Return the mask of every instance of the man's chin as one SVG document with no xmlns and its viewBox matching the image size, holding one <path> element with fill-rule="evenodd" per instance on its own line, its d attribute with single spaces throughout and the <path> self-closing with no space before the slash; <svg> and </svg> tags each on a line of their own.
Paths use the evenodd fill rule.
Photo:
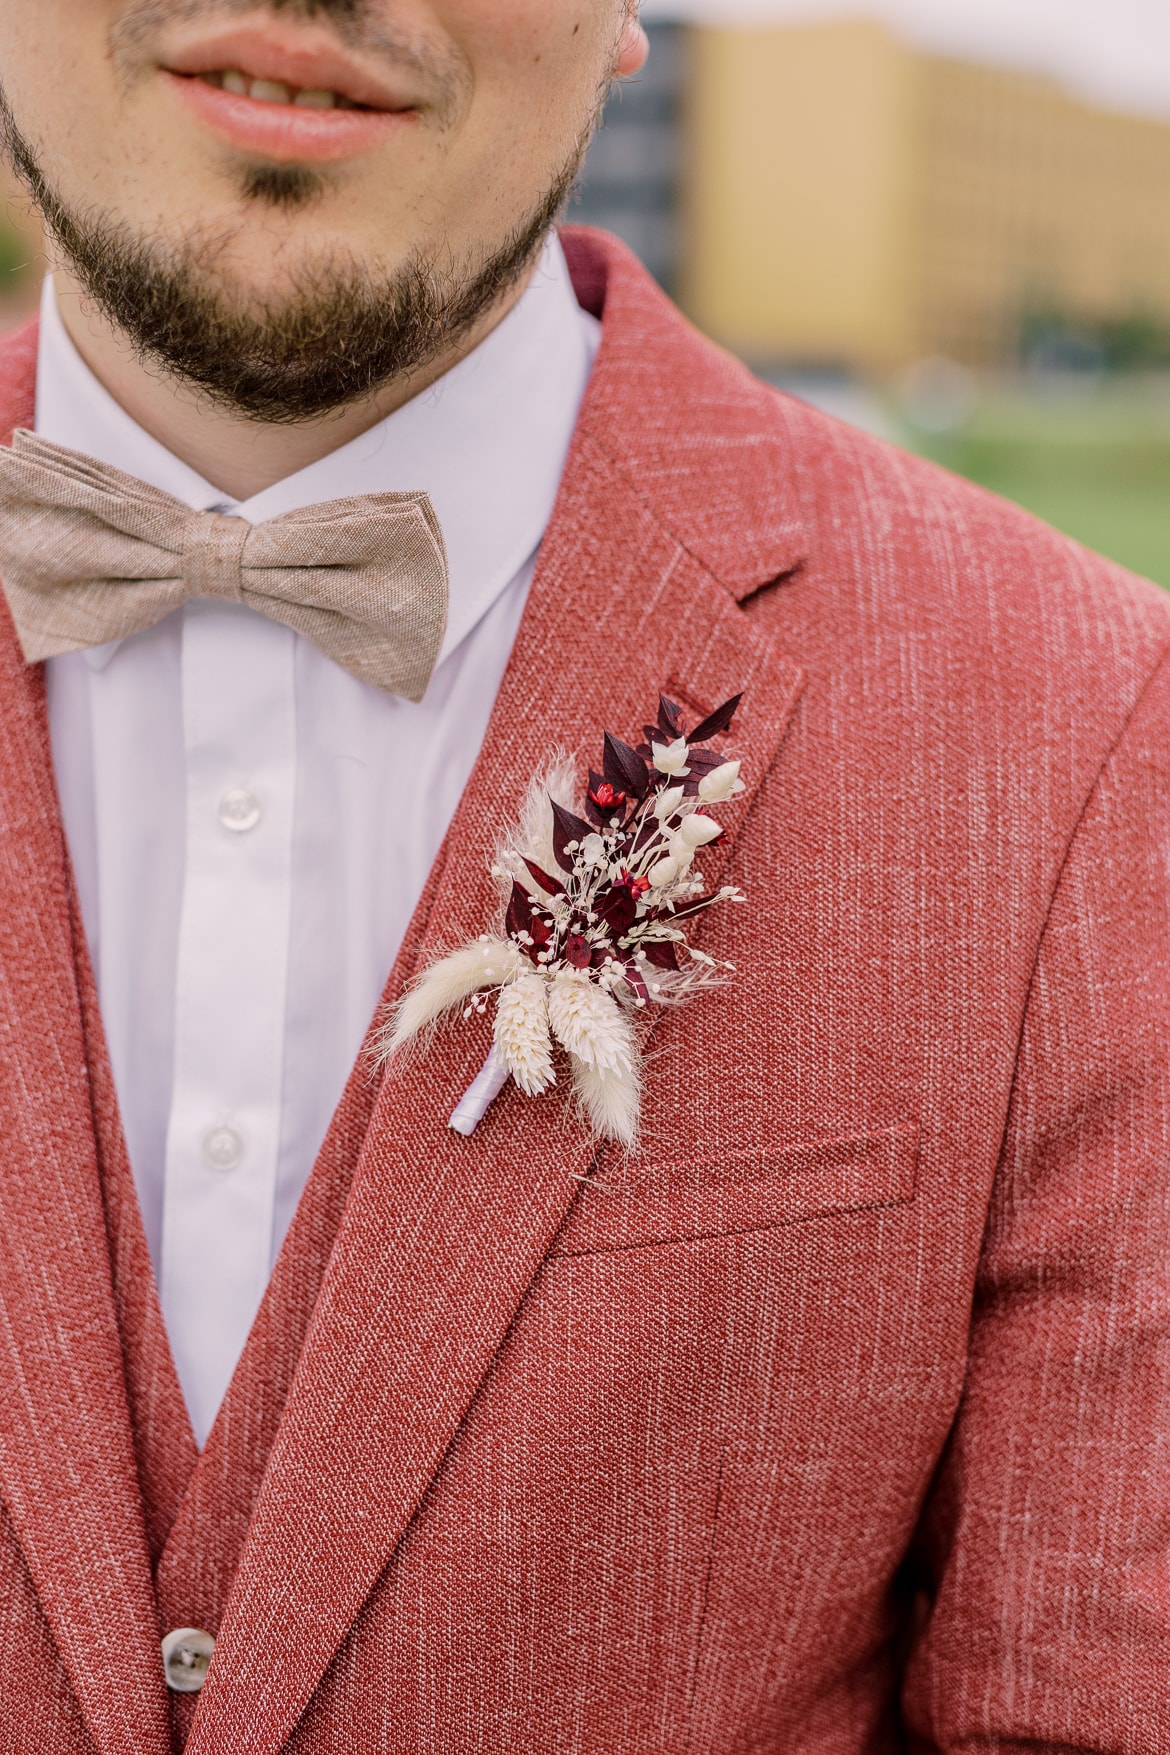
<svg viewBox="0 0 1170 1755">
<path fill-rule="evenodd" d="M 247 204 L 203 211 L 197 224 L 184 233 L 181 216 L 170 214 L 166 230 L 138 228 L 122 215 L 74 207 L 53 185 L 5 104 L 0 104 L 6 154 L 38 206 L 79 287 L 140 357 L 233 414 L 262 423 L 308 423 L 355 404 L 367 404 L 392 380 L 406 381 L 445 358 L 455 359 L 468 337 L 486 329 L 525 276 L 572 185 L 581 155 L 575 154 L 504 236 L 486 240 L 461 263 L 445 240 L 441 251 L 404 250 L 398 264 L 362 252 L 324 210 L 317 172 L 305 166 L 273 180 L 271 165 Z"/>
<path fill-rule="evenodd" d="M 80 287 L 139 356 L 228 412 L 265 424 L 303 424 L 372 400 L 391 382 L 407 382 L 457 353 L 468 337 L 489 326 L 537 254 L 554 216 L 543 207 L 484 261 L 463 265 L 446 262 L 442 274 L 428 261 L 408 254 L 397 264 L 363 260 L 341 236 L 298 248 L 295 236 L 272 240 L 286 222 L 244 230 L 214 251 L 189 238 L 176 241 L 142 236 L 107 219 L 80 227 L 66 218 L 55 228 Z"/>
</svg>

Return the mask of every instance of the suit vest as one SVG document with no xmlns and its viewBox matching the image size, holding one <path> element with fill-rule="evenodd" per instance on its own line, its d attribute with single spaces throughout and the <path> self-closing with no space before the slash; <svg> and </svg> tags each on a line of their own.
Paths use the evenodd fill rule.
<svg viewBox="0 0 1170 1755">
<path fill-rule="evenodd" d="M 129 1407 L 161 1630 L 195 1625 L 217 1636 L 263 1477 L 380 1086 L 367 1040 L 355 1064 L 280 1253 L 264 1298 L 203 1452 L 196 1447 L 168 1339 L 121 1122 L 92 966 L 75 897 L 72 918 L 79 995 L 91 1087 L 95 1137 Z M 198 1702 L 197 1694 L 170 1696 L 173 1747 L 183 1749 Z M 416 921 L 427 918 L 440 860 L 427 885 Z M 401 957 L 384 996 L 388 1001 L 403 977 Z"/>
</svg>

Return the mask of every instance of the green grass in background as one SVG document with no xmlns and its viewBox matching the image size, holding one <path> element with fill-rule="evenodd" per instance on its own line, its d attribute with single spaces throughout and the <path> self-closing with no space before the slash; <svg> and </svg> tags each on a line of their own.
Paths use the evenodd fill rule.
<svg viewBox="0 0 1170 1755">
<path fill-rule="evenodd" d="M 966 426 L 944 436 L 906 427 L 908 443 L 948 467 L 1013 500 L 1085 544 L 1170 589 L 1170 386 L 1163 382 L 1118 379 L 1087 386 L 1001 386 L 983 390 Z"/>
</svg>

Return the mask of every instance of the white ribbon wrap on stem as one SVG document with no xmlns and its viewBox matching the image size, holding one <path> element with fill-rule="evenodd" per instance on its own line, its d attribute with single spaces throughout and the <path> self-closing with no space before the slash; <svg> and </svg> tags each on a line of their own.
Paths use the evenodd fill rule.
<svg viewBox="0 0 1170 1755">
<path fill-rule="evenodd" d="M 491 1050 L 483 1066 L 450 1117 L 448 1126 L 465 1138 L 470 1136 L 511 1075 L 499 1065 Z"/>
</svg>

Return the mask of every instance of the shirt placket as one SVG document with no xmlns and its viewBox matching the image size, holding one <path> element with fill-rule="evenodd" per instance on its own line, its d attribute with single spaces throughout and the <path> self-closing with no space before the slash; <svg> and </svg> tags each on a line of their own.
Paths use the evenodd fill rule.
<svg viewBox="0 0 1170 1755">
<path fill-rule="evenodd" d="M 274 1196 L 280 1139 L 285 1011 L 288 973 L 296 755 L 294 634 L 249 612 L 198 602 L 183 610 L 181 669 L 186 798 L 186 848 L 177 962 L 174 1075 L 166 1149 L 160 1288 L 166 1324 L 197 1439 L 204 1442 L 262 1299 L 272 1266 Z"/>
</svg>

